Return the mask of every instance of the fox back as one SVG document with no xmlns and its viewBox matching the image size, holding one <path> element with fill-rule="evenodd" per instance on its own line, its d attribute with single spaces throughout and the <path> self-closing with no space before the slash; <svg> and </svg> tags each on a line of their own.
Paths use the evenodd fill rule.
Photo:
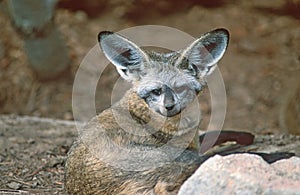
<svg viewBox="0 0 300 195">
<path fill-rule="evenodd" d="M 224 29 L 217 29 L 201 36 L 183 50 L 166 53 L 159 53 L 152 51 L 145 51 L 134 43 L 119 34 L 107 31 L 100 32 L 98 38 L 100 46 L 104 54 L 116 68 L 120 75 L 127 81 L 132 82 L 133 86 L 120 101 L 94 118 L 88 123 L 79 137 L 70 150 L 66 164 L 66 188 L 69 193 L 74 194 L 78 193 L 87 194 L 176 194 L 180 186 L 198 167 L 205 158 L 199 157 L 198 132 L 198 123 L 193 121 L 194 113 L 189 111 L 189 107 L 206 84 L 205 79 L 216 67 L 216 63 L 221 59 L 228 45 L 229 35 L 228 31 Z M 188 113 L 182 118 L 183 112 Z"/>
</svg>

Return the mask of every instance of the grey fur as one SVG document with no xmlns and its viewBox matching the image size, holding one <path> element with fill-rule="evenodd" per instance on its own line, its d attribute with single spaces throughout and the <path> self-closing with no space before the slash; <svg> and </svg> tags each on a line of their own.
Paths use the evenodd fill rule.
<svg viewBox="0 0 300 195">
<path fill-rule="evenodd" d="M 139 84 L 133 86 L 139 96 L 145 100 L 151 109 L 165 116 L 173 116 L 181 112 L 188 104 L 192 102 L 201 89 L 205 86 L 205 77 L 212 73 L 216 66 L 216 64 L 221 58 L 226 50 L 229 38 L 229 34 L 227 30 L 223 29 L 217 29 L 203 35 L 192 43 L 185 49 L 181 51 L 168 53 L 157 53 L 153 51 L 144 51 L 135 44 L 124 37 L 115 33 L 106 31 L 99 34 L 99 42 L 103 52 L 106 56 L 116 67 L 121 76 L 125 79 Z"/>
</svg>

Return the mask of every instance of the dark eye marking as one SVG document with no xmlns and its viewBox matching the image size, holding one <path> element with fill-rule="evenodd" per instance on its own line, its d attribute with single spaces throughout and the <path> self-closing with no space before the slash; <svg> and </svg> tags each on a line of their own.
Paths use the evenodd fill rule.
<svg viewBox="0 0 300 195">
<path fill-rule="evenodd" d="M 162 91 L 162 89 L 155 89 L 151 91 L 152 94 L 156 96 L 157 96 L 161 95 Z"/>
</svg>

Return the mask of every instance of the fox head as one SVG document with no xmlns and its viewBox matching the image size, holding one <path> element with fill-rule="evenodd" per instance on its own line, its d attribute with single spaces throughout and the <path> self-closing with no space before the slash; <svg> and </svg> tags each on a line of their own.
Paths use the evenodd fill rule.
<svg viewBox="0 0 300 195">
<path fill-rule="evenodd" d="M 145 100 L 150 109 L 164 116 L 171 117 L 178 114 L 191 103 L 206 84 L 205 77 L 211 74 L 216 67 L 216 63 L 221 59 L 227 47 L 229 39 L 229 32 L 225 29 L 217 29 L 204 34 L 183 50 L 167 53 L 157 53 L 153 51 L 145 51 L 126 38 L 116 33 L 105 31 L 99 33 L 98 38 L 99 43 L 102 50 L 105 55 L 116 68 L 120 75 L 125 79 L 133 83 L 133 88 L 139 97 Z"/>
</svg>

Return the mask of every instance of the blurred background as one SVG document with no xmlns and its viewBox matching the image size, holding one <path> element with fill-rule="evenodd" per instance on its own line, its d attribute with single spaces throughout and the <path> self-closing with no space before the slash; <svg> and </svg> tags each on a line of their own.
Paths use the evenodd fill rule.
<svg viewBox="0 0 300 195">
<path fill-rule="evenodd" d="M 75 74 L 83 58 L 92 47 L 97 44 L 97 33 L 104 30 L 117 31 L 137 25 L 164 25 L 179 29 L 196 37 L 210 30 L 221 27 L 227 28 L 231 34 L 229 47 L 219 65 L 225 83 L 227 94 L 227 112 L 224 129 L 245 130 L 263 134 L 286 132 L 300 135 L 300 0 L 276 0 L 268 1 L 254 0 L 250 1 L 238 0 L 193 0 L 179 1 L 129 0 L 125 1 L 117 0 L 110 1 L 96 0 L 43 0 L 1 0 L 0 8 L 0 114 L 11 114 L 37 116 L 72 120 L 72 88 Z M 112 66 L 108 66 L 100 80 L 96 101 L 98 113 L 110 106 L 111 101 L 110 97 L 113 84 L 119 76 Z M 209 94 L 207 90 L 199 97 L 204 117 L 201 128 L 205 129 L 209 122 L 211 109 Z"/>
</svg>

